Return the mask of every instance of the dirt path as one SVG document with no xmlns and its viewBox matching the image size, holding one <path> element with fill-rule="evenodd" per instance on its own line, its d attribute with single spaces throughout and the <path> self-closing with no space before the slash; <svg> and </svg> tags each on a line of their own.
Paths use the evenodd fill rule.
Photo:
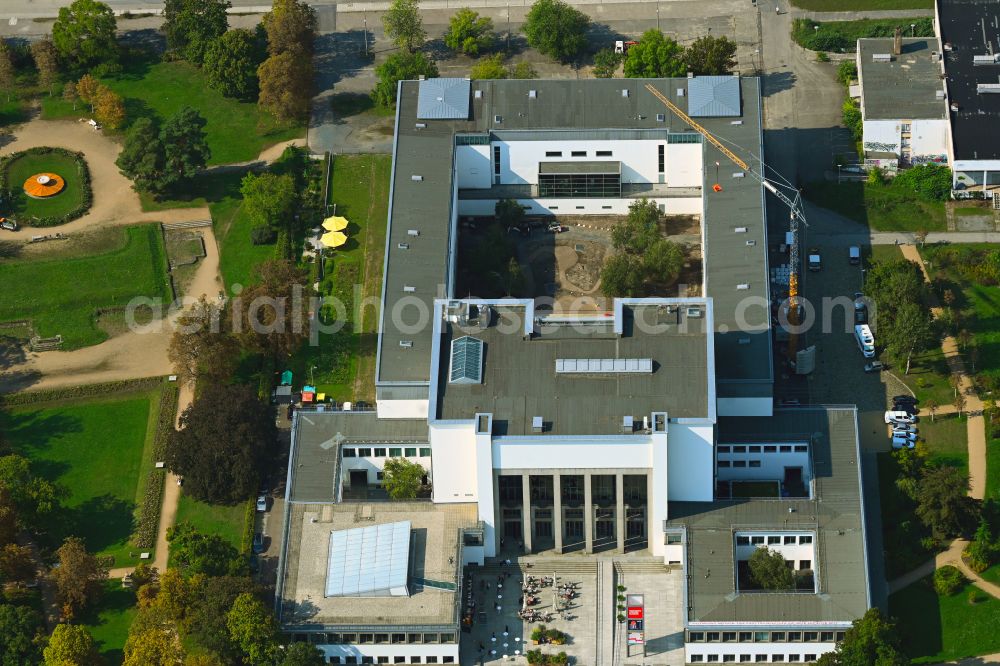
<svg viewBox="0 0 1000 666">
<path fill-rule="evenodd" d="M 93 205 L 88 213 L 75 221 L 56 227 L 24 227 L 16 232 L 5 232 L 3 238 L 7 240 L 27 240 L 36 235 L 59 232 L 70 233 L 84 229 L 154 221 L 175 222 L 210 219 L 208 208 L 175 209 L 153 212 L 143 212 L 138 194 L 132 188 L 132 183 L 120 173 L 115 163 L 121 149 L 121 145 L 84 123 L 73 121 L 51 121 L 34 119 L 18 127 L 14 134 L 14 140 L 0 150 L 0 156 L 29 148 L 43 146 L 61 147 L 83 153 L 90 171 L 93 196 Z"/>
</svg>

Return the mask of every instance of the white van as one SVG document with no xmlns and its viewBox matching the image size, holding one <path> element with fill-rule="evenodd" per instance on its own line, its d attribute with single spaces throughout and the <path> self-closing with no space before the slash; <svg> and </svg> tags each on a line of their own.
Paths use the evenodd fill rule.
<svg viewBox="0 0 1000 666">
<path fill-rule="evenodd" d="M 908 412 L 902 411 L 886 411 L 884 414 L 884 420 L 886 424 L 894 423 L 913 424 L 917 422 L 918 418 L 909 414 Z"/>
<path fill-rule="evenodd" d="M 855 326 L 856 341 L 865 358 L 875 358 L 875 347 L 874 338 L 870 328 L 867 324 L 860 324 Z"/>
</svg>

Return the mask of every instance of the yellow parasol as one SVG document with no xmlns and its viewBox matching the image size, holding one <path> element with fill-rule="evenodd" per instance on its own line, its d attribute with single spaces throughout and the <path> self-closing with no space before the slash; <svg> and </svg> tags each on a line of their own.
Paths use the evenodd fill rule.
<svg viewBox="0 0 1000 666">
<path fill-rule="evenodd" d="M 320 240 L 325 247 L 332 248 L 340 247 L 346 243 L 348 237 L 343 233 L 339 231 L 332 231 L 323 235 Z"/>
<path fill-rule="evenodd" d="M 339 216 L 335 216 L 326 218 L 322 224 L 323 228 L 329 231 L 341 231 L 347 228 L 349 223 L 346 218 Z"/>
</svg>

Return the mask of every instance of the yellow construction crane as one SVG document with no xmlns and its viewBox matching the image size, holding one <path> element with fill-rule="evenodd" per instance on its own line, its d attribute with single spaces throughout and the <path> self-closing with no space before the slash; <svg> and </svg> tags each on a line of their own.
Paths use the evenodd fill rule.
<svg viewBox="0 0 1000 666">
<path fill-rule="evenodd" d="M 794 362 L 798 348 L 797 331 L 799 323 L 799 308 L 798 304 L 799 286 L 799 222 L 807 224 L 801 205 L 801 195 L 796 191 L 795 200 L 791 199 L 763 174 L 764 165 L 761 160 L 761 174 L 749 167 L 747 163 L 724 145 L 706 129 L 695 121 L 651 84 L 647 83 L 644 87 L 667 107 L 675 115 L 701 135 L 743 171 L 752 175 L 770 192 L 790 208 L 790 231 L 792 235 L 792 241 L 790 249 L 790 266 L 788 303 L 789 341 L 789 358 Z M 714 189 L 721 191 L 720 184 L 715 184 Z"/>
</svg>

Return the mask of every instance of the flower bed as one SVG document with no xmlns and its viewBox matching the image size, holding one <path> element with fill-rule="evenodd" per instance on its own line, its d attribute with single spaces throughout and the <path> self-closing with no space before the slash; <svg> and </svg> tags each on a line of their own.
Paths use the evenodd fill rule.
<svg viewBox="0 0 1000 666">
<path fill-rule="evenodd" d="M 88 211 L 92 203 L 91 177 L 83 154 L 65 149 L 53 147 L 39 147 L 13 153 L 0 159 L 0 190 L 12 192 L 11 210 L 3 210 L 24 226 L 47 227 L 62 225 L 80 217 Z M 23 191 L 24 183 L 31 177 L 41 173 L 57 174 L 64 179 L 64 187 L 58 196 L 36 199 L 30 197 Z"/>
</svg>

